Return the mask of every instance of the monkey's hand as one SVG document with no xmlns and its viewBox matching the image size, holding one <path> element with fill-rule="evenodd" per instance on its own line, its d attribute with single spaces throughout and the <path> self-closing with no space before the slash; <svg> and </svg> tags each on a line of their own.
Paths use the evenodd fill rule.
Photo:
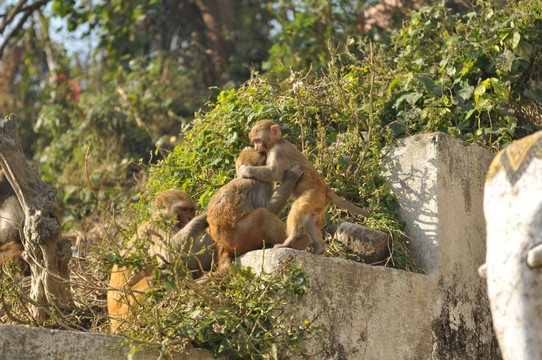
<svg viewBox="0 0 542 360">
<path fill-rule="evenodd" d="M 251 168 L 251 166 L 247 165 L 241 165 L 239 168 L 238 173 L 238 177 L 248 178 L 252 177 Z"/>
<path fill-rule="evenodd" d="M 303 170 L 299 164 L 295 164 L 295 165 L 291 167 L 284 172 L 284 175 L 283 182 L 288 181 L 296 182 L 296 181 L 300 179 L 303 174 Z"/>
<path fill-rule="evenodd" d="M 288 199 L 292 193 L 298 181 L 303 174 L 302 168 L 297 164 L 284 171 L 282 182 L 280 185 L 275 191 L 273 195 L 269 201 L 267 208 L 271 213 L 277 214 L 283 209 L 286 204 Z"/>
</svg>

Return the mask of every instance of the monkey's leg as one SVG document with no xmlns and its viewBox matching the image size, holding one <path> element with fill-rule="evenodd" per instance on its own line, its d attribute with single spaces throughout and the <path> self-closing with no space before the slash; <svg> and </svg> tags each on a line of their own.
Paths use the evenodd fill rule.
<svg viewBox="0 0 542 360">
<path fill-rule="evenodd" d="M 4 265 L 8 261 L 6 260 L 10 260 L 16 265 L 18 265 L 25 262 L 22 258 L 22 253 L 24 249 L 23 245 L 19 242 L 11 241 L 0 246 L 0 267 Z"/>
<path fill-rule="evenodd" d="M 222 247 L 218 246 L 218 260 L 217 273 L 220 275 L 224 275 L 228 272 L 231 267 L 232 263 L 232 255 L 234 255 Z"/>
<path fill-rule="evenodd" d="M 215 246 L 214 242 L 209 234 L 205 234 L 202 240 L 195 240 L 193 245 L 190 250 L 193 255 L 188 262 L 188 268 L 194 272 L 192 274 L 195 279 L 201 277 L 204 272 L 210 271 L 213 263 L 218 257 L 218 251 Z"/>
<path fill-rule="evenodd" d="M 151 266 L 143 271 L 133 274 L 132 269 L 121 267 L 114 265 L 111 274 L 109 285 L 110 289 L 107 294 L 107 303 L 108 315 L 110 318 L 110 324 L 111 334 L 115 331 L 128 316 L 130 308 L 142 294 L 145 291 L 150 287 L 150 277 L 145 275 L 150 275 Z"/>
<path fill-rule="evenodd" d="M 305 192 L 295 200 L 288 215 L 287 222 L 287 230 L 288 236 L 286 241 L 281 245 L 291 247 L 298 240 L 304 230 L 308 233 L 312 240 L 313 252 L 317 254 L 322 254 L 325 250 L 325 246 L 322 239 L 322 234 L 320 228 L 323 221 L 323 215 L 327 206 L 327 202 L 326 198 L 313 189 Z"/>
<path fill-rule="evenodd" d="M 322 254 L 326 248 L 326 244 L 324 243 L 321 229 L 323 225 L 323 213 L 319 214 L 315 214 L 307 216 L 304 222 L 304 227 L 305 231 L 309 234 L 312 240 L 313 253 L 318 254 Z"/>
</svg>

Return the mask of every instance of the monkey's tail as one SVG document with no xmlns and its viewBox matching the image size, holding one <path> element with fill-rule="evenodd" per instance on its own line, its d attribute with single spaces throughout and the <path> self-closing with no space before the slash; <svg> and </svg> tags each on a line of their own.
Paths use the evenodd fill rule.
<svg viewBox="0 0 542 360">
<path fill-rule="evenodd" d="M 357 215 L 361 215 L 365 217 L 369 217 L 371 213 L 365 209 L 361 208 L 346 200 L 342 198 L 330 189 L 327 190 L 327 195 L 330 200 L 334 205 L 351 213 Z"/>
</svg>

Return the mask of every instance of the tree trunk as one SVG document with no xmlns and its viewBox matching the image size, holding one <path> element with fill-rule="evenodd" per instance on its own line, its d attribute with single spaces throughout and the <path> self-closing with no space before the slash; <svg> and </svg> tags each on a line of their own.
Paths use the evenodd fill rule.
<svg viewBox="0 0 542 360">
<path fill-rule="evenodd" d="M 12 114 L 0 121 L 0 165 L 17 196 L 25 215 L 23 231 L 23 244 L 25 249 L 23 256 L 29 265 L 32 277 L 30 298 L 35 302 L 32 306 L 32 313 L 35 319 L 40 322 L 46 319 L 48 310 L 64 308 L 71 300 L 68 263 L 71 257 L 71 247 L 69 241 L 61 238 L 61 228 L 60 224 L 64 209 L 64 203 L 58 198 L 55 187 L 42 181 L 37 171 L 29 166 L 24 157 L 18 133 L 16 116 Z"/>
<path fill-rule="evenodd" d="M 239 5 L 237 1 L 225 0 L 194 0 L 194 3 L 200 11 L 202 20 L 205 25 L 203 33 L 205 37 L 205 41 L 202 45 L 206 50 L 209 65 L 204 74 L 204 81 L 207 86 L 215 85 L 220 77 L 228 68 L 230 64 L 230 57 L 234 53 L 235 47 L 231 40 L 232 34 L 238 27 L 239 19 L 241 15 L 239 12 Z"/>
</svg>

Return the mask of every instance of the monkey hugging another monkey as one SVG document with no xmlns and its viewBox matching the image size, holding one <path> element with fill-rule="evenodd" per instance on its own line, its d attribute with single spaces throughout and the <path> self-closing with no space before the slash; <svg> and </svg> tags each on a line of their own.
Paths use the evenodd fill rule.
<svg viewBox="0 0 542 360">
<path fill-rule="evenodd" d="M 208 206 L 207 219 L 209 226 L 209 233 L 217 245 L 218 255 L 218 272 L 223 273 L 228 269 L 234 256 L 265 247 L 283 243 L 286 238 L 286 226 L 277 216 L 284 207 L 303 172 L 299 166 L 295 165 L 285 170 L 281 179 L 282 183 L 274 192 L 274 182 L 252 178 L 243 178 L 239 176 L 218 190 L 210 200 Z M 267 156 L 252 149 L 247 149 L 241 153 L 236 162 L 236 171 L 242 166 L 262 166 L 265 162 Z M 304 249 L 312 242 L 306 233 L 300 233 L 290 241 L 289 246 L 296 249 Z"/>
<path fill-rule="evenodd" d="M 330 201 L 339 207 L 357 215 L 369 216 L 369 212 L 339 197 L 326 185 L 323 179 L 307 157 L 288 141 L 282 138 L 280 127 L 271 120 L 261 120 L 256 123 L 250 131 L 249 136 L 255 150 L 267 156 L 265 166 L 241 166 L 238 171 L 240 176 L 247 178 L 255 178 L 265 182 L 271 182 L 281 181 L 286 170 L 296 164 L 300 166 L 303 172 L 302 178 L 296 185 L 293 191 L 293 195 L 296 199 L 293 203 L 287 219 L 287 237 L 281 246 L 290 247 L 304 231 L 309 234 L 312 240 L 313 253 L 322 254 L 326 248 L 323 241 L 321 229 L 323 225 L 324 216 Z"/>
</svg>

